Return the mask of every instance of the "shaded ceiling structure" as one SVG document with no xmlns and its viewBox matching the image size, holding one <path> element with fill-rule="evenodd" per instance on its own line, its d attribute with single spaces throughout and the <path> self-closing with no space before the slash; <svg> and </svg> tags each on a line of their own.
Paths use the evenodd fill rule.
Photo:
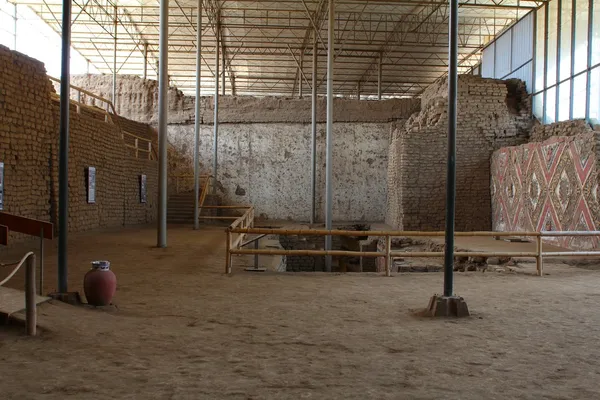
<svg viewBox="0 0 600 400">
<path fill-rule="evenodd" d="M 310 95 L 313 48 L 317 50 L 318 94 L 325 94 L 327 39 L 327 0 L 243 0 L 231 1 L 203 0 L 201 49 L 202 59 L 201 85 L 203 93 L 208 94 L 214 86 L 215 77 L 225 73 L 226 93 L 240 95 Z M 337 0 L 335 17 L 335 72 L 333 89 L 336 96 L 355 96 L 358 91 L 364 98 L 377 97 L 379 78 L 383 97 L 402 97 L 419 95 L 428 85 L 448 71 L 448 29 L 449 7 L 448 2 L 436 0 Z M 132 74 L 156 79 L 159 41 L 159 0 L 73 0 L 72 46 L 102 73 L 112 74 L 116 63 L 116 74 Z M 459 0 L 459 73 L 469 73 L 480 61 L 482 48 L 503 30 L 545 2 L 529 0 Z M 188 94 L 193 94 L 195 89 L 195 61 L 198 0 L 171 0 L 169 6 L 169 82 Z M 56 0 L 16 0 L 16 4 L 28 6 L 60 35 L 62 2 Z M 219 42 L 223 67 L 215 74 L 215 46 Z"/>
</svg>

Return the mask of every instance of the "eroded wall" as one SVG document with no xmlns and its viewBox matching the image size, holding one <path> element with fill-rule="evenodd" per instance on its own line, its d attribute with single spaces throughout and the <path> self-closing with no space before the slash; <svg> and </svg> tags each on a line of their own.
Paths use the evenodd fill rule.
<svg viewBox="0 0 600 400">
<path fill-rule="evenodd" d="M 5 162 L 4 179 L 4 211 L 15 214 L 56 223 L 58 198 L 58 151 L 59 105 L 57 99 L 52 96 L 53 88 L 46 75 L 44 65 L 40 62 L 0 45 L 0 161 Z M 114 125 L 104 122 L 102 114 L 93 111 L 77 113 L 75 107 L 71 107 L 69 154 L 69 230 L 73 232 L 98 228 L 150 222 L 156 218 L 157 166 L 155 161 L 136 159 L 129 154 L 119 131 Z M 96 167 L 96 204 L 87 204 L 86 167 Z M 147 204 L 139 203 L 139 174 L 147 174 Z M 13 239 L 22 239 L 19 235 L 11 234 Z"/>
<path fill-rule="evenodd" d="M 536 137 L 548 139 L 519 146 L 502 148 L 494 153 L 491 162 L 491 187 L 493 218 L 493 229 L 500 231 L 575 231 L 598 230 L 600 226 L 600 195 L 598 169 L 599 132 L 595 131 L 583 121 L 569 121 L 536 127 Z M 560 237 L 545 240 L 562 247 L 577 249 L 593 249 L 598 247 L 598 239 L 594 237 Z"/>
<path fill-rule="evenodd" d="M 527 104 L 524 88 L 519 88 L 520 83 L 485 79 L 469 75 L 461 75 L 458 81 L 458 115 L 456 148 L 456 229 L 461 231 L 478 230 L 487 230 L 491 228 L 490 168 L 489 160 L 494 150 L 507 144 L 518 144 L 526 141 L 531 123 L 530 108 Z M 404 124 L 393 124 L 387 178 L 388 193 L 386 222 L 395 228 L 409 230 L 440 230 L 444 228 L 445 214 L 447 159 L 447 138 L 448 120 L 447 79 L 442 79 L 428 88 L 423 94 L 421 111 L 415 114 Z"/>
<path fill-rule="evenodd" d="M 251 124 L 221 124 L 219 131 L 218 170 L 219 191 L 225 204 L 254 204 L 257 215 L 263 218 L 307 221 L 310 217 L 311 169 L 311 128 L 309 124 L 275 123 L 255 123 Z M 390 130 L 388 123 L 338 123 L 334 125 L 333 142 L 333 218 L 337 221 L 382 221 L 384 217 L 386 194 L 386 172 Z M 318 218 L 323 219 L 325 191 L 325 125 L 319 123 L 317 141 L 317 204 Z M 171 125 L 169 129 L 170 141 L 187 152 L 193 151 L 193 125 Z M 212 172 L 213 149 L 212 126 L 202 126 L 200 144 L 202 170 L 208 173 Z"/>
</svg>

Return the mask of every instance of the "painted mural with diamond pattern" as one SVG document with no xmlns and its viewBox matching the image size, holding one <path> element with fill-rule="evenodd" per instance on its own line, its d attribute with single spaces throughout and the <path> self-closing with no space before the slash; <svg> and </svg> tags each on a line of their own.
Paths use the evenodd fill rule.
<svg viewBox="0 0 600 400">
<path fill-rule="evenodd" d="M 597 132 L 585 123 L 577 123 L 577 129 L 566 130 L 573 127 L 573 122 L 554 124 L 541 128 L 553 134 L 561 132 L 561 124 L 564 128 L 562 134 L 570 136 L 553 136 L 541 142 L 534 142 L 518 146 L 501 148 L 493 154 L 491 162 L 492 179 L 491 186 L 493 221 L 493 229 L 500 231 L 579 231 L 600 229 L 600 200 L 599 175 L 597 151 L 600 150 Z M 563 237 L 559 238 L 548 238 L 547 242 L 566 248 L 587 250 L 599 248 L 599 240 L 595 237 Z"/>
</svg>

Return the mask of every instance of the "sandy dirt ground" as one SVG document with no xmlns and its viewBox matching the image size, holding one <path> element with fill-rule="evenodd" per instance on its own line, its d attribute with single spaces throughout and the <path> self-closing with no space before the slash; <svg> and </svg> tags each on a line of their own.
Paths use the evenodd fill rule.
<svg viewBox="0 0 600 400">
<path fill-rule="evenodd" d="M 417 318 L 413 313 L 426 305 L 428 298 L 442 288 L 442 273 L 402 273 L 389 278 L 375 274 L 273 273 L 244 272 L 239 258 L 233 276 L 224 276 L 224 234 L 222 228 L 206 228 L 196 232 L 185 226 L 170 229 L 168 249 L 154 249 L 156 234 L 152 227 L 73 236 L 70 245 L 70 289 L 82 291 L 82 278 L 92 259 L 110 259 L 119 283 L 113 311 L 70 306 L 53 301 L 39 307 L 40 336 L 32 338 L 24 336 L 22 326 L 0 326 L 0 399 L 493 399 L 600 399 L 600 271 L 563 265 L 547 265 L 543 279 L 529 274 L 468 272 L 456 274 L 456 293 L 465 297 L 474 316 L 462 320 Z M 48 250 L 46 292 L 54 289 L 56 280 L 56 251 Z M 22 286 L 22 275 L 11 280 L 12 287 Z"/>
</svg>

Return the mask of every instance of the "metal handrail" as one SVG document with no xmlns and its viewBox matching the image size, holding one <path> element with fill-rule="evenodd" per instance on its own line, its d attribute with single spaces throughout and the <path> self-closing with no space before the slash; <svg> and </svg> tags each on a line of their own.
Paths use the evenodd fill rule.
<svg viewBox="0 0 600 400">
<path fill-rule="evenodd" d="M 29 252 L 22 257 L 22 258 L 16 265 L 16 266 L 6 278 L 0 282 L 0 286 L 2 286 L 12 278 L 25 262 L 26 264 L 25 295 L 26 315 L 26 324 L 27 334 L 30 336 L 36 336 L 37 313 L 36 309 L 35 288 L 35 266 L 36 264 L 35 259 L 36 257 L 34 252 Z M 13 265 L 15 264 L 0 264 L 0 266 Z"/>
</svg>

